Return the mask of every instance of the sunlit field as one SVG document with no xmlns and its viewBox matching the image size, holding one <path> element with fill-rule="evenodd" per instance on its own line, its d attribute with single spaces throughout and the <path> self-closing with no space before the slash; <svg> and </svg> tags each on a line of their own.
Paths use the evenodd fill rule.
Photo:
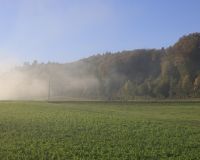
<svg viewBox="0 0 200 160">
<path fill-rule="evenodd" d="M 200 159 L 200 103 L 160 103 L 122 103 L 86 102 L 49 103 L 46 102 L 0 102 L 0 159 L 16 160 L 17 159 L 31 159 L 35 160 L 46 159 L 87 159 L 105 159 L 109 160 L 112 159 L 155 160 L 167 159 L 182 160 L 191 160 Z"/>
</svg>

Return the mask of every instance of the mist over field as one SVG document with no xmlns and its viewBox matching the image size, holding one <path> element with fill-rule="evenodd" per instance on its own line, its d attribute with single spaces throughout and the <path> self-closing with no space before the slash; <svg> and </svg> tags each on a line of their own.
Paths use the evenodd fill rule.
<svg viewBox="0 0 200 160">
<path fill-rule="evenodd" d="M 20 71 L 14 70 L 12 71 L 8 71 L 8 72 L 1 75 L 0 82 L 0 99 L 3 100 L 17 100 L 22 99 L 20 100 L 33 99 L 43 99 L 47 96 L 48 90 L 48 84 L 45 80 L 38 78 L 40 77 L 34 78 L 27 74 Z"/>
<path fill-rule="evenodd" d="M 84 94 L 90 89 L 94 89 L 98 87 L 98 79 L 91 74 L 86 71 L 86 64 L 82 63 L 77 63 L 80 68 L 77 67 L 74 63 L 71 67 L 71 64 L 60 64 L 50 63 L 46 64 L 42 63 L 40 64 L 35 61 L 32 63 L 24 63 L 23 65 L 12 67 L 11 66 L 1 72 L 0 79 L 0 99 L 3 100 L 47 100 L 48 98 L 67 99 L 80 98 Z"/>
</svg>

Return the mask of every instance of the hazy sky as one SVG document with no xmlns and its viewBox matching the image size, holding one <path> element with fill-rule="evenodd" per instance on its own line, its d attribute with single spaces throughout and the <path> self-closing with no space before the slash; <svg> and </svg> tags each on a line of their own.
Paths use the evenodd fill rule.
<svg viewBox="0 0 200 160">
<path fill-rule="evenodd" d="M 117 51 L 141 48 L 157 48 L 166 47 L 174 43 L 181 36 L 188 33 L 200 31 L 200 0 L 0 0 L 0 63 L 11 63 L 16 61 L 31 61 L 35 59 L 41 62 L 54 61 L 63 62 L 68 61 L 72 61 L 98 53 L 109 51 Z"/>
</svg>

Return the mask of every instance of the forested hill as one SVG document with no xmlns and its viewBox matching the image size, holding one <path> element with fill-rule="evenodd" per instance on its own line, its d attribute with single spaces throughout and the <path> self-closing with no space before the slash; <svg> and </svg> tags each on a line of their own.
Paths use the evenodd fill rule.
<svg viewBox="0 0 200 160">
<path fill-rule="evenodd" d="M 50 87 L 50 98 L 54 99 L 59 98 L 90 99 L 102 99 L 125 100 L 141 98 L 175 98 L 200 97 L 200 33 L 193 33 L 178 39 L 180 40 L 171 47 L 159 49 L 144 49 L 129 51 L 124 51 L 116 53 L 109 53 L 93 56 L 71 63 L 62 64 L 54 63 L 40 64 L 35 61 L 34 63 L 30 64 L 26 63 L 21 67 L 15 69 L 21 74 L 25 74 L 29 82 L 23 81 L 23 85 L 27 83 L 27 86 L 33 86 L 39 83 L 43 84 L 43 91 L 40 91 L 41 96 L 45 97 Z"/>
</svg>

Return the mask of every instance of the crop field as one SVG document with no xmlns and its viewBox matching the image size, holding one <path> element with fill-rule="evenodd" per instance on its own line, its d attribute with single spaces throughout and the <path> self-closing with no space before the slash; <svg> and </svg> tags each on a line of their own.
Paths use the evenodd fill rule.
<svg viewBox="0 0 200 160">
<path fill-rule="evenodd" d="M 109 159 L 146 160 L 196 160 L 200 159 L 200 103 L 193 103 L 185 102 L 179 103 L 173 102 L 145 103 L 133 102 L 127 103 L 107 102 L 74 102 L 58 103 L 36 102 L 0 102 L 0 159 L 15 160 L 17 159 L 22 160 L 38 160 L 42 159 L 47 160 L 59 159 L 63 160 L 74 159 L 76 160 L 81 159 L 87 160 L 102 159 L 111 160 Z"/>
</svg>

